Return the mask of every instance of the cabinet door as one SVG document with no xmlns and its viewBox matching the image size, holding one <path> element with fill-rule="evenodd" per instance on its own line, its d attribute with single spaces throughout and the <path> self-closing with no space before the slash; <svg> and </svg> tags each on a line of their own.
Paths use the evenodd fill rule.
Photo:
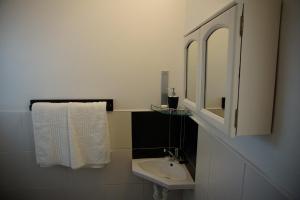
<svg viewBox="0 0 300 200">
<path fill-rule="evenodd" d="M 238 4 L 233 6 L 201 27 L 200 30 L 200 49 L 201 53 L 200 76 L 200 109 L 200 116 L 223 132 L 227 133 L 236 132 L 232 130 L 233 106 L 234 76 L 237 63 L 235 58 L 236 52 L 236 48 L 238 51 L 241 49 L 236 47 L 237 29 L 238 18 L 237 17 L 239 8 Z"/>
<path fill-rule="evenodd" d="M 241 59 L 238 101 L 237 120 L 237 135 L 253 135 L 270 134 L 271 132 L 273 109 L 274 96 L 276 72 L 279 31 L 280 20 L 281 2 L 280 0 L 243 0 L 243 25 L 241 49 Z"/>
</svg>

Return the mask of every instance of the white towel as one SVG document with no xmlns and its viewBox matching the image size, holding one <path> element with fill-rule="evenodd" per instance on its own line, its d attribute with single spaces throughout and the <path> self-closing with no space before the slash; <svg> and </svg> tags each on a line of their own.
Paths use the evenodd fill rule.
<svg viewBox="0 0 300 200">
<path fill-rule="evenodd" d="M 98 168 L 110 162 L 110 141 L 108 127 L 106 107 L 106 102 L 100 102 L 98 103 L 69 103 L 68 108 L 68 125 L 69 129 L 70 149 L 71 167 L 75 169 L 82 167 L 93 167 Z"/>
<path fill-rule="evenodd" d="M 58 164 L 60 165 L 69 166 L 70 161 L 68 129 L 67 116 L 67 111 L 68 107 L 66 103 L 52 104 L 54 103 L 34 103 L 32 109 L 32 115 L 34 134 L 35 147 L 36 157 L 37 163 L 43 166 L 49 166 Z"/>
<path fill-rule="evenodd" d="M 37 103 L 33 104 L 32 114 L 37 163 L 43 166 L 49 166 L 58 164 L 70 167 L 74 169 L 82 167 L 100 167 L 110 162 L 110 143 L 107 118 L 106 109 L 106 103 Z"/>
</svg>

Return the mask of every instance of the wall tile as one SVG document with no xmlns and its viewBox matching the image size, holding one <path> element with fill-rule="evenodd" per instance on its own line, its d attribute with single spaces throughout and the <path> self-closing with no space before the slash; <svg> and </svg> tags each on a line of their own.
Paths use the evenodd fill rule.
<svg viewBox="0 0 300 200">
<path fill-rule="evenodd" d="M 235 200 L 239 200 L 241 196 L 242 188 L 241 188 L 243 181 L 244 166 L 244 162 L 231 151 L 218 141 L 216 140 L 211 140 L 212 156 L 210 173 L 209 182 L 209 186 L 208 195 L 209 199 Z"/>
<path fill-rule="evenodd" d="M 285 197 L 275 188 L 261 176 L 256 172 L 257 171 L 250 166 L 248 165 L 247 164 L 246 169 L 244 184 L 243 191 L 243 196 L 242 200 L 269 200 L 287 200 L 287 198 Z"/>
<path fill-rule="evenodd" d="M 196 199 L 201 199 L 205 200 L 209 198 L 207 197 L 208 193 L 209 177 L 210 172 L 211 162 L 211 138 L 205 134 L 203 133 L 203 129 L 199 128 L 198 133 L 198 146 L 197 155 L 196 178 L 195 182 L 196 186 L 195 195 Z"/>
<path fill-rule="evenodd" d="M 37 190 L 29 190 L 30 198 L 27 199 L 34 200 L 66 200 L 68 196 L 66 190 L 62 189 L 41 189 Z"/>
<path fill-rule="evenodd" d="M 22 150 L 25 151 L 34 151 L 33 127 L 32 120 L 31 112 L 22 112 L 24 113 L 20 113 L 21 119 L 21 125 L 20 138 L 22 142 Z"/>
<path fill-rule="evenodd" d="M 66 200 L 67 198 L 67 194 L 65 190 L 61 189 L 28 189 L 24 190 L 21 190 L 21 195 L 22 195 L 21 199 L 26 200 L 62 200 Z"/>
<path fill-rule="evenodd" d="M 132 156 L 131 147 L 131 127 L 130 123 L 131 113 L 123 112 L 117 112 L 110 116 L 110 122 L 112 137 L 112 145 L 114 150 L 112 152 L 112 162 L 104 168 L 98 169 L 84 169 L 74 170 L 60 166 L 55 166 L 47 168 L 41 168 L 36 164 L 34 148 L 31 112 L 2 113 L 0 115 L 0 149 L 3 151 L 0 155 L 0 199 L 14 200 L 57 199 L 64 199 L 73 200 L 86 199 L 87 195 L 91 199 L 103 199 L 106 193 L 107 198 L 115 198 L 109 192 L 114 192 L 115 188 L 123 195 L 129 199 L 141 199 L 142 196 L 143 180 L 132 174 L 131 167 L 131 160 Z M 118 187 L 112 187 L 104 192 L 104 185 L 118 185 Z M 132 192 L 139 191 L 137 194 Z M 123 121 L 127 121 L 123 125 Z"/>
<path fill-rule="evenodd" d="M 187 168 L 194 179 L 195 181 L 195 173 L 196 163 L 197 153 L 198 129 L 198 125 L 194 120 L 189 117 L 185 117 L 183 120 L 183 133 L 180 140 L 182 140 L 182 142 L 180 142 L 184 145 L 182 147 L 185 158 L 188 161 L 186 165 L 188 167 Z"/>
<path fill-rule="evenodd" d="M 103 182 L 105 184 L 111 184 L 132 183 L 141 183 L 142 179 L 138 178 L 137 176 L 133 175 L 131 167 L 132 156 L 131 155 L 131 150 L 123 149 L 119 149 L 121 150 L 115 150 L 112 152 L 111 163 L 101 170 Z"/>
<path fill-rule="evenodd" d="M 20 137 L 21 125 L 21 120 L 20 113 L 18 112 L 0 112 L 0 152 L 12 152 L 21 151 L 22 146 L 21 143 L 22 141 Z"/>
<path fill-rule="evenodd" d="M 95 189 L 97 188 L 83 188 L 71 189 L 67 190 L 67 200 L 104 200 L 105 192 L 104 193 L 104 188 L 102 185 L 102 187 Z"/>
<path fill-rule="evenodd" d="M 0 199 L 7 200 L 66 200 L 67 198 L 67 194 L 65 190 L 55 189 L 0 189 Z"/>
<path fill-rule="evenodd" d="M 155 158 L 167 156 L 169 155 L 165 152 L 164 151 L 165 149 L 169 149 L 166 145 L 165 147 L 149 148 L 144 148 L 132 149 L 132 156 L 134 159 L 145 158 Z M 174 152 L 174 148 L 169 148 L 171 149 L 169 150 Z"/>
<path fill-rule="evenodd" d="M 143 200 L 142 195 L 142 191 L 143 187 L 142 184 L 114 184 L 112 185 L 105 185 L 104 188 L 104 200 Z"/>
<path fill-rule="evenodd" d="M 185 200 L 220 200 L 218 199 L 227 200 L 241 199 L 244 200 L 283 200 L 287 199 L 251 166 L 234 152 L 212 136 L 208 135 L 200 126 L 198 134 L 197 171 L 196 169 L 196 185 L 194 190 L 186 190 L 183 195 Z"/>
<path fill-rule="evenodd" d="M 23 153 L 14 153 L 11 152 L 7 153 L 0 153 L 0 188 L 8 188 L 12 189 L 19 188 L 23 187 L 25 185 L 26 175 L 26 171 L 25 173 L 26 167 L 26 163 L 25 154 Z"/>
<path fill-rule="evenodd" d="M 183 150 L 185 153 L 185 154 L 193 167 L 196 167 L 197 148 L 198 134 L 198 125 L 194 120 L 189 117 L 185 117 L 187 118 L 184 118 L 184 131 L 182 141 L 183 139 Z"/>
<path fill-rule="evenodd" d="M 38 166 L 36 163 L 35 156 L 34 152 L 27 152 L 25 153 L 26 161 L 24 167 L 26 179 L 26 188 L 35 189 L 62 189 L 67 188 L 70 183 L 70 176 L 68 172 L 70 169 L 62 166 L 42 167 Z"/>
<path fill-rule="evenodd" d="M 125 149 L 120 149 L 118 150 L 113 150 L 111 154 L 111 162 L 102 168 L 96 169 L 87 168 L 83 169 L 73 170 L 68 170 L 71 180 L 71 186 L 74 190 L 74 188 L 87 188 L 85 189 L 100 188 L 104 184 L 113 184 L 136 183 L 142 183 L 142 179 L 139 178 L 132 173 L 131 168 L 131 150 Z"/>
<path fill-rule="evenodd" d="M 169 116 L 167 115 L 163 115 L 157 112 L 132 112 L 132 147 L 135 148 L 152 148 L 163 147 L 168 146 L 169 142 L 169 134 L 168 136 L 169 130 Z"/>
<path fill-rule="evenodd" d="M 101 188 L 104 181 L 103 178 L 104 174 L 103 173 L 104 168 L 81 168 L 83 169 L 71 170 L 73 169 L 68 169 L 68 172 L 70 176 L 70 182 L 71 180 L 70 188 L 74 190 L 79 189 L 79 190 L 86 189 L 99 189 Z"/>
<path fill-rule="evenodd" d="M 131 137 L 131 112 L 120 112 L 116 111 L 108 114 L 109 127 L 110 131 L 111 143 L 111 148 L 114 149 L 125 148 L 130 149 L 132 148 Z"/>
<path fill-rule="evenodd" d="M 7 200 L 22 200 L 24 199 L 23 194 L 24 192 L 19 189 L 18 190 L 16 189 L 8 189 L 0 188 L 0 199 Z"/>
</svg>

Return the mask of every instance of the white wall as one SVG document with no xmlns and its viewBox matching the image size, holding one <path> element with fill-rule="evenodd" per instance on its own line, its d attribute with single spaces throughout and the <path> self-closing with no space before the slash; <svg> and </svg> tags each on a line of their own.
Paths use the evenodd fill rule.
<svg viewBox="0 0 300 200">
<path fill-rule="evenodd" d="M 175 87 L 177 92 L 181 95 L 183 78 L 178 75 L 182 73 L 183 55 L 184 13 L 185 2 L 181 0 L 125 0 L 116 0 L 112 1 L 96 0 L 2 0 L 0 4 L 0 96 L 0 110 L 27 110 L 30 98 L 115 98 L 116 109 L 139 108 L 149 108 L 150 104 L 160 103 L 160 70 L 170 70 L 170 86 Z"/>
<path fill-rule="evenodd" d="M 202 22 L 207 19 L 207 17 L 211 15 L 215 12 L 223 7 L 230 2 L 235 1 L 233 0 L 186 0 L 186 8 L 185 27 L 185 32 L 187 33 L 196 27 Z"/>
<path fill-rule="evenodd" d="M 40 168 L 36 165 L 34 150 L 31 115 L 28 109 L 29 100 L 33 98 L 114 98 L 115 109 L 149 108 L 151 103 L 160 103 L 160 70 L 170 70 L 170 86 L 176 88 L 176 92 L 181 95 L 183 88 L 183 79 L 180 75 L 183 71 L 183 43 L 185 2 L 181 0 L 31 0 L 0 0 L 0 6 L 0 191 L 0 199 L 29 199 L 86 200 L 102 199 L 106 200 L 129 199 L 146 200 L 152 198 L 152 185 L 148 182 L 134 176 L 131 172 L 131 113 L 115 111 L 109 115 L 112 149 L 112 162 L 103 169 L 82 169 L 74 171 L 63 167 Z M 181 200 L 180 192 L 173 192 L 168 199 Z"/>
<path fill-rule="evenodd" d="M 300 137 L 299 116 L 300 108 L 299 104 L 300 100 L 300 66 L 300 61 L 299 56 L 300 48 L 299 44 L 300 26 L 298 19 L 300 18 L 300 2 L 293 0 L 283 0 L 283 6 L 279 54 L 276 95 L 276 100 L 274 114 L 274 123 L 272 136 L 247 136 L 234 138 L 234 139 L 226 137 L 215 129 L 206 129 L 205 134 L 212 136 L 213 140 L 221 140 L 227 148 L 233 149 L 234 154 L 238 154 L 240 159 L 255 167 L 256 174 L 260 174 L 260 178 L 255 178 L 255 182 L 263 184 L 261 180 L 267 181 L 267 183 L 292 199 L 300 199 L 299 187 L 300 183 L 300 156 L 299 145 Z M 223 5 L 223 1 L 200 1 L 188 0 L 187 13 L 191 12 L 194 14 L 187 14 L 188 18 L 187 26 L 189 27 L 197 21 L 191 16 L 195 17 L 199 20 L 205 12 L 217 4 L 219 7 Z M 249 195 L 262 192 L 258 186 L 254 189 L 250 187 L 243 190 Z M 203 160 L 205 154 L 198 153 L 198 160 Z M 251 198 L 254 199 L 269 199 L 262 196 L 259 198 Z M 200 191 L 202 187 L 198 186 L 195 192 Z M 244 174 L 250 177 L 251 172 Z M 196 199 L 191 194 L 190 199 Z M 199 17 L 195 14 L 198 9 Z M 247 196 L 244 199 L 252 199 Z M 225 160 L 223 164 L 227 164 Z M 226 174 L 221 175 L 226 177 Z M 272 189 L 265 192 L 270 192 Z M 199 137 L 199 143 L 201 142 Z M 277 193 L 271 193 L 270 195 Z"/>
</svg>

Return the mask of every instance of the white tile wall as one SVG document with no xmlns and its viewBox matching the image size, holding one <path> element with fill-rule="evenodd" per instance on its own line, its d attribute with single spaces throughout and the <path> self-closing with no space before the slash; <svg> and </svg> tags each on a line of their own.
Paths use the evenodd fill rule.
<svg viewBox="0 0 300 200">
<path fill-rule="evenodd" d="M 22 149 L 25 151 L 34 151 L 34 147 L 33 132 L 33 127 L 32 123 L 31 112 L 24 112 L 22 113 L 21 114 L 21 128 L 22 126 L 20 133 L 20 138 L 22 142 Z"/>
<path fill-rule="evenodd" d="M 111 133 L 112 149 L 112 163 L 101 169 L 88 169 L 72 170 L 62 167 L 40 168 L 35 164 L 35 160 L 32 125 L 30 112 L 0 112 L 0 199 L 11 200 L 25 200 L 29 199 L 36 200 L 44 199 L 69 200 L 107 200 L 112 199 L 133 200 L 137 199 L 148 200 L 152 199 L 152 195 L 153 191 L 152 184 L 137 177 L 131 173 L 131 116 L 130 112 L 116 112 L 109 114 L 109 120 Z M 198 154 L 196 180 L 196 189 L 184 193 L 184 199 L 217 200 L 235 199 L 248 200 L 272 199 L 277 200 L 286 199 L 275 188 L 233 152 L 211 136 L 207 134 L 200 127 L 199 132 Z M 182 191 L 170 191 L 168 200 L 182 200 Z"/>
<path fill-rule="evenodd" d="M 259 200 L 269 200 L 267 199 L 274 200 L 285 200 L 286 198 L 274 187 L 255 171 L 251 166 L 247 166 L 245 174 L 244 190 L 243 195 L 243 200 L 254 200 L 252 199 Z"/>
<path fill-rule="evenodd" d="M 67 187 L 70 183 L 69 170 L 68 168 L 59 166 L 55 166 L 47 168 L 42 168 L 38 166 L 35 162 L 35 156 L 33 152 L 26 152 L 26 162 L 24 165 L 24 169 L 26 184 L 26 188 L 35 189 L 49 189 L 47 188 L 56 189 L 62 189 L 67 188 Z"/>
<path fill-rule="evenodd" d="M 197 155 L 196 176 L 196 182 L 195 180 L 197 190 L 196 190 L 192 193 L 193 192 L 189 192 L 194 195 L 195 195 L 195 199 L 207 199 L 208 193 L 209 180 L 211 161 L 211 153 L 210 149 L 211 143 L 210 139 L 207 135 L 203 135 L 200 130 L 201 126 L 199 126 L 198 137 L 201 137 L 201 140 L 198 140 L 199 142 L 197 146 Z"/>
<path fill-rule="evenodd" d="M 0 152 L 12 152 L 21 151 L 25 149 L 22 149 L 23 145 L 23 141 L 21 139 L 21 127 L 22 129 L 21 123 L 22 121 L 20 113 L 16 112 L 8 112 L 2 113 L 0 112 L 0 140 Z"/>
<path fill-rule="evenodd" d="M 7 200 L 91 200 L 141 200 L 152 199 L 152 185 L 149 183 L 135 176 L 131 173 L 131 112 L 116 112 L 110 113 L 108 117 L 110 126 L 112 149 L 112 160 L 110 164 L 103 168 L 99 169 L 85 169 L 73 170 L 63 167 L 58 166 L 47 168 L 41 168 L 37 166 L 35 160 L 31 114 L 30 112 L 0 112 L 0 199 Z M 168 200 L 181 200 L 181 191 L 177 192 L 172 191 Z"/>
<path fill-rule="evenodd" d="M 132 145 L 131 138 L 131 112 L 112 112 L 108 114 L 108 119 L 110 123 L 110 127 L 111 145 L 113 149 L 121 149 L 119 148 L 131 149 Z"/>
<path fill-rule="evenodd" d="M 104 169 L 103 170 L 103 175 L 104 183 L 107 184 L 114 184 L 135 183 L 142 183 L 142 180 L 133 175 L 131 171 L 131 150 L 125 149 L 121 149 L 119 150 L 114 150 L 112 153 L 112 162 Z"/>
<path fill-rule="evenodd" d="M 97 188 L 93 186 L 93 188 L 83 188 L 69 189 L 67 192 L 67 199 L 70 200 L 105 200 L 105 191 L 103 186 Z"/>
<path fill-rule="evenodd" d="M 14 152 L 6 152 L 4 153 L 0 153 L 0 188 L 11 189 L 21 188 L 22 186 L 26 185 L 25 173 L 24 172 L 26 169 L 26 162 L 25 153 L 23 152 L 18 153 Z"/>
<path fill-rule="evenodd" d="M 141 184 L 112 184 L 108 185 L 105 185 L 104 188 L 105 190 L 104 195 L 104 199 L 107 200 L 119 200 L 128 199 L 142 200 L 142 195 L 143 195 L 142 191 L 143 189 L 143 185 Z"/>
<path fill-rule="evenodd" d="M 207 133 L 199 126 L 198 139 L 197 166 L 196 173 L 196 188 L 192 191 L 184 191 L 183 196 L 183 200 L 286 200 L 287 198 L 282 194 L 255 169 L 245 160 L 235 152 L 217 139 Z"/>
<path fill-rule="evenodd" d="M 234 153 L 227 149 L 226 147 L 215 140 L 211 140 L 210 146 L 211 150 L 211 162 L 209 176 L 208 195 L 208 199 L 233 200 L 239 200 L 241 196 L 243 179 L 244 164 L 242 160 L 237 157 Z"/>
</svg>

